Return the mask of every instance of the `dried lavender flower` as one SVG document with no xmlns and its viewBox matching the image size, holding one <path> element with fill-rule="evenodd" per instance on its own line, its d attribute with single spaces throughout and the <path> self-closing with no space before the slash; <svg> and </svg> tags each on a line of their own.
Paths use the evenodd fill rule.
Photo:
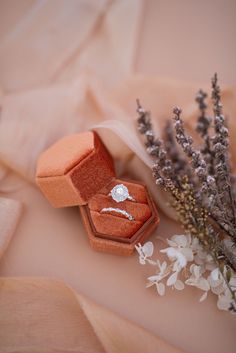
<svg viewBox="0 0 236 353">
<path fill-rule="evenodd" d="M 172 162 L 172 166 L 176 175 L 181 177 L 185 175 L 188 175 L 191 180 L 192 175 L 191 174 L 191 170 L 185 158 L 182 156 L 176 143 L 176 141 L 173 128 L 170 120 L 168 120 L 165 126 L 164 130 L 164 134 L 165 146 L 167 154 L 171 160 Z"/>
<path fill-rule="evenodd" d="M 209 148 L 210 160 L 204 160 L 204 156 L 200 150 L 196 150 L 193 146 L 193 139 L 186 133 L 181 116 L 181 110 L 176 106 L 173 111 L 174 113 L 174 124 L 176 132 L 176 139 L 179 144 L 188 158 L 190 158 L 193 169 L 201 184 L 201 186 L 197 194 L 198 199 L 201 199 L 201 201 L 211 214 L 214 219 L 225 231 L 229 232 L 232 237 L 235 237 L 235 233 L 236 229 L 231 220 L 232 214 L 230 219 L 227 211 L 230 207 L 226 207 L 226 202 L 229 197 L 225 197 L 222 192 L 224 186 L 226 190 L 225 184 L 221 182 L 219 190 L 215 176 L 216 174 L 219 185 L 220 175 L 224 182 L 226 176 L 223 174 L 227 167 L 226 163 L 222 164 L 223 161 L 227 143 L 223 144 L 219 142 L 216 143 L 212 142 L 212 150 Z M 219 90 L 217 90 L 217 101 L 219 105 Z M 215 175 L 209 175 L 212 170 L 216 170 Z M 225 134 L 225 130 L 218 126 L 219 133 L 223 130 Z M 222 123 L 223 119 L 217 119 L 218 124 Z M 209 144 L 212 138 L 207 135 Z M 213 141 L 217 141 L 215 137 Z M 232 190 L 231 186 L 229 190 Z"/>
<path fill-rule="evenodd" d="M 155 157 L 155 162 L 153 166 L 153 174 L 158 183 L 165 186 L 171 183 L 175 184 L 176 183 L 174 171 L 171 160 L 167 157 L 167 153 L 163 145 L 162 140 L 156 138 L 150 118 L 150 113 L 144 110 L 141 106 L 139 100 L 137 100 L 137 107 L 138 119 L 137 118 L 138 125 L 138 129 L 140 133 L 145 135 L 146 140 L 145 143 L 147 151 L 152 157 Z"/>
<path fill-rule="evenodd" d="M 212 80 L 212 96 L 214 116 L 214 126 L 215 134 L 212 138 L 212 146 L 214 153 L 215 175 L 216 182 L 218 193 L 222 207 L 224 210 L 225 218 L 225 222 L 228 227 L 228 231 L 230 235 L 236 244 L 236 212 L 234 195 L 233 190 L 231 173 L 230 168 L 230 159 L 228 150 L 229 142 L 229 135 L 228 130 L 226 126 L 225 119 L 222 113 L 222 108 L 220 92 L 220 88 L 218 82 L 217 74 L 215 74 Z"/>
<path fill-rule="evenodd" d="M 206 116 L 206 113 L 207 105 L 205 101 L 205 100 L 207 97 L 207 93 L 200 89 L 197 94 L 195 99 L 198 104 L 200 113 L 197 124 L 196 131 L 200 133 L 200 134 L 203 138 L 208 135 L 208 131 L 211 123 L 211 118 Z"/>
<path fill-rule="evenodd" d="M 230 284 L 230 274 L 236 272 L 236 259 L 235 252 L 236 240 L 235 199 L 232 184 L 233 177 L 230 172 L 230 160 L 228 150 L 229 141 L 228 136 L 228 131 L 222 111 L 222 106 L 220 96 L 220 89 L 217 82 L 217 74 L 212 81 L 212 96 L 214 115 L 213 123 L 215 134 L 211 136 L 210 131 L 212 119 L 207 116 L 206 93 L 200 90 L 196 98 L 200 112 L 196 129 L 203 139 L 203 144 L 200 149 L 194 147 L 192 138 L 186 131 L 181 116 L 182 110 L 176 106 L 173 111 L 174 117 L 175 139 L 173 129 L 168 121 L 164 133 L 164 141 L 156 138 L 152 126 L 150 114 L 143 109 L 138 100 L 138 130 L 145 135 L 145 143 L 148 153 L 154 158 L 153 175 L 157 184 L 162 186 L 172 197 L 171 205 L 175 209 L 179 219 L 186 233 L 199 239 L 205 250 L 211 255 L 218 267 L 232 296 L 233 303 L 229 309 L 236 310 L 236 293 Z M 182 154 L 176 144 L 174 139 L 182 149 Z M 230 238 L 232 246 L 227 246 Z"/>
<path fill-rule="evenodd" d="M 203 140 L 203 144 L 201 148 L 201 152 L 205 161 L 206 161 L 208 170 L 208 174 L 214 175 L 214 154 L 212 150 L 212 146 L 210 134 L 210 130 L 212 121 L 211 117 L 207 116 L 206 112 L 207 108 L 206 99 L 208 94 L 201 90 L 199 90 L 197 94 L 195 99 L 198 104 L 198 106 L 200 114 L 197 121 L 196 131 L 200 134 Z"/>
</svg>

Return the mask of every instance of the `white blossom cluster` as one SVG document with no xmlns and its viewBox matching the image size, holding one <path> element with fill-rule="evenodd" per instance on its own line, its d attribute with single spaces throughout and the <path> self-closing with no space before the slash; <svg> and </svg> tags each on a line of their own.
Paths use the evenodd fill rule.
<svg viewBox="0 0 236 353">
<path fill-rule="evenodd" d="M 154 247 L 153 243 L 149 241 L 143 245 L 139 244 L 135 246 L 139 256 L 139 261 L 141 265 L 150 265 L 156 268 L 156 273 L 147 278 L 148 281 L 146 287 L 155 286 L 157 292 L 160 296 L 164 295 L 167 287 L 178 290 L 183 290 L 187 286 L 193 286 L 202 291 L 199 301 L 202 302 L 207 298 L 209 291 L 217 296 L 217 307 L 221 310 L 230 310 L 235 305 L 232 299 L 232 295 L 228 287 L 224 278 L 227 270 L 226 267 L 221 273 L 210 254 L 206 253 L 197 238 L 193 238 L 189 235 L 179 235 L 173 235 L 171 239 L 167 239 L 167 247 L 159 251 L 167 256 L 167 260 L 162 262 L 158 259 L 154 261 L 153 257 Z M 230 287 L 236 290 L 236 272 L 230 277 Z"/>
</svg>

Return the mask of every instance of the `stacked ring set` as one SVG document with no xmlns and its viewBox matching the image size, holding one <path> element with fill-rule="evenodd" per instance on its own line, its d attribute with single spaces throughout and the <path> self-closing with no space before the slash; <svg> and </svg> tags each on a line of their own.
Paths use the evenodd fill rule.
<svg viewBox="0 0 236 353">
<path fill-rule="evenodd" d="M 155 205 L 146 187 L 142 182 L 127 180 L 120 180 L 116 178 L 113 159 L 97 133 L 93 131 L 67 136 L 58 141 L 41 154 L 38 161 L 36 176 L 36 182 L 43 193 L 53 207 L 79 206 L 84 225 L 92 248 L 96 250 L 121 255 L 131 255 L 137 243 L 142 243 L 147 239 L 157 226 L 159 222 L 159 216 Z"/>
</svg>

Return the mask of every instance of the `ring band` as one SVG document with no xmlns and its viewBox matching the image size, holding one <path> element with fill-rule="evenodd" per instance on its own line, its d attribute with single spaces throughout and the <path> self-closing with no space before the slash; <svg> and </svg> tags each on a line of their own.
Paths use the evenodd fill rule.
<svg viewBox="0 0 236 353">
<path fill-rule="evenodd" d="M 122 210 L 118 208 L 108 207 L 109 208 L 104 208 L 99 212 L 104 213 L 115 212 L 123 215 L 128 219 L 131 221 L 135 219 L 134 218 L 131 214 L 124 210 Z"/>
<path fill-rule="evenodd" d="M 117 184 L 117 185 L 113 187 L 113 188 L 109 194 L 112 198 L 112 199 L 118 203 L 126 200 L 127 199 L 131 201 L 135 201 L 135 200 L 131 195 L 130 197 L 128 189 L 125 185 L 121 184 Z"/>
</svg>

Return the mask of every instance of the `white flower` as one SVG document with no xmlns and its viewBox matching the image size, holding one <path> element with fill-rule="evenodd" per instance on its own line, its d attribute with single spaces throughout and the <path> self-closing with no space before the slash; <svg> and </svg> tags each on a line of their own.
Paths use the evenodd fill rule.
<svg viewBox="0 0 236 353">
<path fill-rule="evenodd" d="M 162 283 L 161 282 L 170 272 L 169 267 L 168 269 L 167 264 L 165 261 L 161 264 L 158 259 L 157 261 L 158 269 L 159 269 L 158 273 L 155 275 L 148 277 L 148 279 L 149 283 L 147 283 L 146 288 L 150 287 L 154 285 L 156 286 L 157 291 L 160 296 L 163 296 L 165 293 L 165 285 Z"/>
<path fill-rule="evenodd" d="M 174 265 L 173 270 L 178 272 L 187 265 L 187 260 L 185 256 L 184 256 L 180 250 L 173 248 L 169 247 L 171 248 L 167 248 L 160 251 L 163 253 L 166 253 L 169 258 L 169 259 L 174 261 Z"/>
<path fill-rule="evenodd" d="M 194 262 L 198 265 L 204 266 L 206 270 L 211 270 L 215 268 L 215 263 L 211 255 L 206 252 L 203 248 L 201 244 L 197 245 L 196 245 L 194 250 L 195 250 Z"/>
<path fill-rule="evenodd" d="M 155 262 L 149 259 L 147 259 L 153 255 L 153 253 L 154 247 L 152 242 L 148 241 L 150 242 L 146 242 L 143 246 L 139 243 L 138 245 L 135 245 L 135 247 L 139 255 L 139 260 L 140 264 L 145 265 L 147 261 L 152 264 L 156 264 Z"/>
<path fill-rule="evenodd" d="M 218 267 L 215 267 L 211 272 L 208 278 L 208 281 L 210 285 L 211 289 L 212 292 L 218 296 L 224 293 L 227 288 L 227 286 L 223 277 Z M 225 274 L 227 270 L 226 268 L 225 268 L 224 269 Z"/>
<path fill-rule="evenodd" d="M 218 267 L 212 270 L 210 275 L 212 280 L 214 281 L 218 281 L 220 278 L 220 271 Z"/>
<path fill-rule="evenodd" d="M 208 291 L 206 291 L 206 293 L 205 291 L 201 297 L 200 296 L 199 302 L 203 302 L 207 297 Z"/>
<path fill-rule="evenodd" d="M 191 238 L 190 236 L 182 235 L 175 235 L 170 239 L 172 240 L 167 240 L 167 241 L 170 246 L 170 247 L 160 250 L 162 251 L 159 252 L 166 253 L 169 259 L 173 261 L 174 261 L 173 270 L 175 272 L 179 272 L 186 266 L 188 261 L 193 261 L 193 251 L 191 247 L 190 246 L 191 242 Z"/>
<path fill-rule="evenodd" d="M 207 280 L 207 279 L 202 276 L 202 270 L 201 266 L 200 266 L 193 264 L 190 267 L 191 276 L 185 281 L 186 284 L 192 286 L 194 286 L 204 291 L 205 292 L 203 296 L 200 299 L 200 301 L 203 301 L 207 296 L 206 291 L 207 293 L 210 289 L 210 285 Z"/>
<path fill-rule="evenodd" d="M 178 272 L 175 272 L 171 274 L 168 279 L 166 285 L 168 286 L 172 286 L 172 288 L 174 288 L 178 290 L 183 290 L 184 288 L 184 283 L 180 280 L 178 278 Z"/>
<path fill-rule="evenodd" d="M 189 246 L 191 243 L 191 237 L 188 235 L 173 235 L 170 240 L 168 238 L 167 240 L 168 244 L 172 247 L 183 247 L 181 248 L 189 247 Z"/>
<path fill-rule="evenodd" d="M 229 290 L 227 288 L 224 293 L 219 295 L 218 297 L 217 306 L 220 310 L 228 310 L 230 308 L 232 301 L 232 296 Z"/>
<path fill-rule="evenodd" d="M 224 277 L 219 278 L 217 281 L 213 280 L 211 276 L 209 276 L 208 279 L 209 285 L 210 283 L 211 290 L 214 294 L 219 295 L 223 293 L 224 293 L 225 289 L 225 282 L 223 278 Z"/>
<path fill-rule="evenodd" d="M 221 280 L 221 289 L 223 286 L 223 290 L 218 294 L 217 292 L 218 296 L 217 307 L 221 310 L 227 310 L 229 309 L 231 305 L 236 309 L 232 299 L 232 294 L 224 281 L 221 273 L 219 273 L 219 280 L 217 281 Z M 235 290 L 236 288 L 236 274 L 234 273 L 231 278 L 229 282 L 230 285 L 233 290 Z"/>
<path fill-rule="evenodd" d="M 171 274 L 168 279 L 166 284 L 168 285 L 166 286 L 173 286 L 176 282 L 178 278 L 178 272 L 175 272 Z"/>
<path fill-rule="evenodd" d="M 183 290 L 186 284 L 192 286 L 204 291 L 199 300 L 201 302 L 206 299 L 210 290 L 218 297 L 217 307 L 222 310 L 236 309 L 232 295 L 232 294 L 225 279 L 228 270 L 225 266 L 223 275 L 211 256 L 203 249 L 202 245 L 197 238 L 192 238 L 188 235 L 175 235 L 166 241 L 170 247 L 160 250 L 160 252 L 166 254 L 170 262 L 153 261 L 152 258 L 154 247 L 152 242 L 148 242 L 143 245 L 139 244 L 135 246 L 136 249 L 139 255 L 139 260 L 140 264 L 145 265 L 146 263 L 157 266 L 157 272 L 155 275 L 148 277 L 147 288 L 154 285 L 159 295 L 162 296 L 165 294 L 166 287 L 172 287 L 172 289 Z M 236 273 L 232 273 L 229 284 L 234 292 L 236 289 Z M 189 276 L 184 283 L 180 278 L 189 274 Z"/>
</svg>

